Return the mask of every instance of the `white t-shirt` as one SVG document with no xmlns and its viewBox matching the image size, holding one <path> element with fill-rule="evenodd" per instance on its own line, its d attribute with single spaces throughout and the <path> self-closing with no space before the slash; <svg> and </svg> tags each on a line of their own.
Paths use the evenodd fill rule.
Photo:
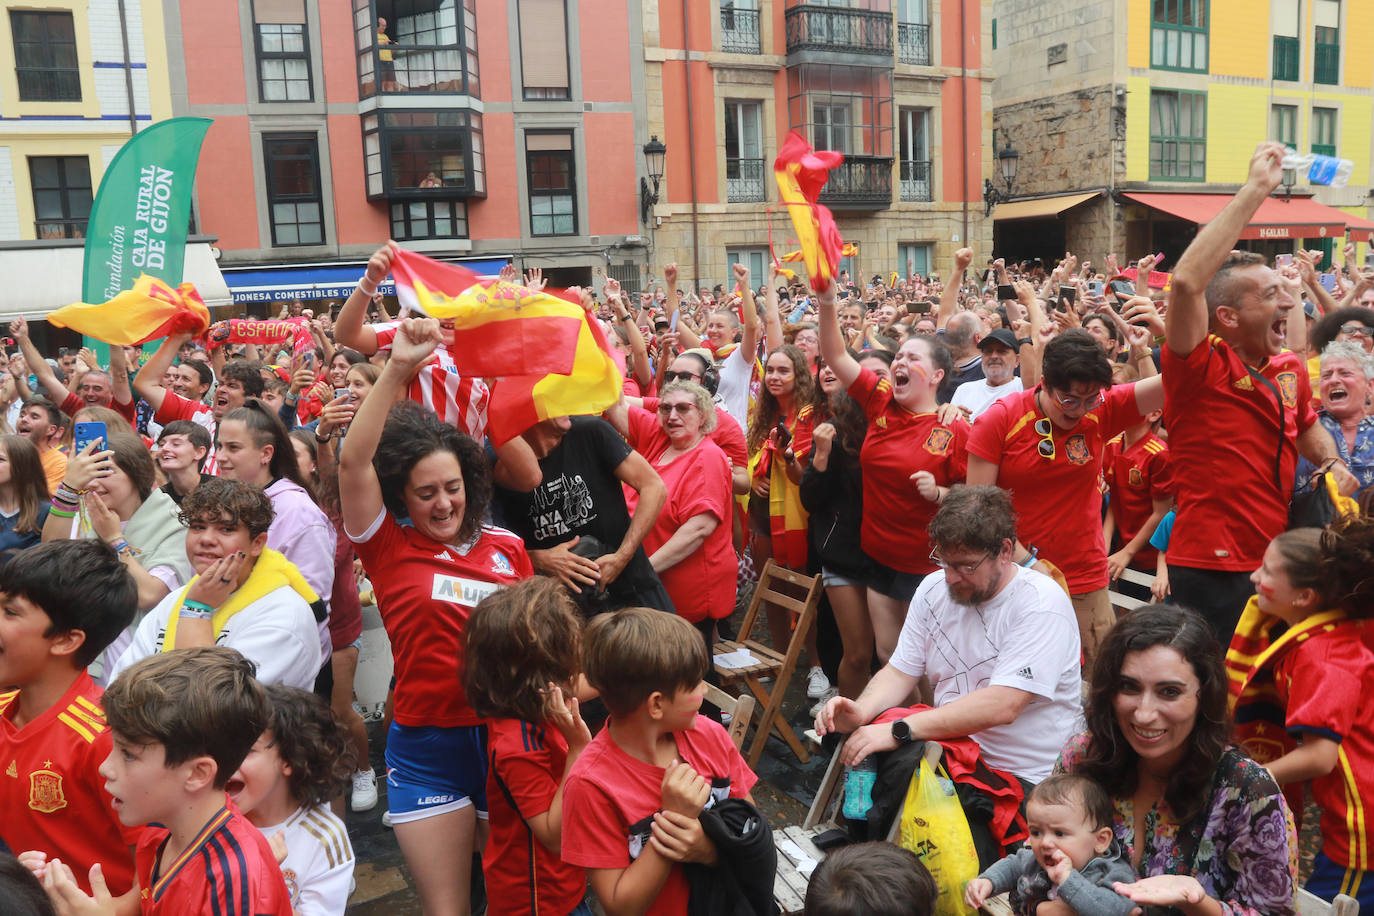
<svg viewBox="0 0 1374 916">
<path fill-rule="evenodd" d="M 247 605 L 230 617 L 215 643 L 233 648 L 257 665 L 256 679 L 266 685 L 279 683 L 312 691 L 322 663 L 320 643 L 313 612 L 303 598 L 288 586 L 283 586 Z M 188 586 L 168 595 L 145 616 L 134 632 L 133 640 L 106 677 L 106 683 L 112 683 L 121 672 L 141 660 L 161 651 L 169 618 L 178 599 Z"/>
<path fill-rule="evenodd" d="M 1018 568 L 1013 579 L 988 602 L 974 606 L 959 605 L 950 598 L 942 569 L 925 577 L 914 595 L 890 664 L 911 677 L 929 676 L 937 708 L 989 685 L 1011 687 L 1033 694 L 1029 704 L 1014 722 L 969 735 L 978 743 L 988 764 L 1036 783 L 1047 777 L 1067 740 L 1073 735 L 1081 717 L 1080 639 L 1078 626 L 1069 597 L 1051 578 L 1030 569 Z"/>
<path fill-rule="evenodd" d="M 1011 380 L 1000 386 L 990 386 L 985 378 L 967 382 L 958 386 L 951 400 L 952 404 L 958 407 L 967 407 L 975 419 L 996 401 L 1011 394 L 1022 392 L 1023 386 L 1020 377 L 1014 375 Z"/>
<path fill-rule="evenodd" d="M 262 834 L 270 840 L 276 833 L 282 833 L 288 854 L 279 866 L 290 894 L 292 907 L 296 916 L 342 916 L 347 906 L 355 861 L 344 823 L 325 804 L 312 808 L 299 808 L 282 824 L 261 828 Z"/>
<path fill-rule="evenodd" d="M 719 381 L 717 394 L 725 408 L 743 428 L 747 428 L 749 404 L 749 391 L 751 376 L 751 366 L 741 346 L 737 346 L 727 357 L 718 364 Z"/>
</svg>

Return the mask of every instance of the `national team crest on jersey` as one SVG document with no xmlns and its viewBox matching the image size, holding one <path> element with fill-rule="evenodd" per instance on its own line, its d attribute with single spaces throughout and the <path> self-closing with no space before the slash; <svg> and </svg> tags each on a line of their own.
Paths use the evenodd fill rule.
<svg viewBox="0 0 1374 916">
<path fill-rule="evenodd" d="M 1128 482 L 1131 487 L 1141 487 L 1143 483 L 1143 477 L 1140 469 L 1136 467 L 1131 467 L 1128 473 Z"/>
<path fill-rule="evenodd" d="M 493 551 L 492 556 L 492 570 L 496 575 L 514 576 L 515 572 L 510 561 L 505 555 L 498 551 Z"/>
<path fill-rule="evenodd" d="M 1089 462 L 1091 455 L 1084 436 L 1079 434 L 1069 437 L 1065 444 L 1065 452 L 1070 463 L 1077 465 L 1083 465 Z"/>
<path fill-rule="evenodd" d="M 63 792 L 62 777 L 58 772 L 47 769 L 41 769 L 30 773 L 30 787 L 29 808 L 42 813 L 52 813 L 68 806 Z"/>
<path fill-rule="evenodd" d="M 1278 373 L 1276 378 L 1277 386 L 1282 397 L 1285 407 L 1289 409 L 1296 409 L 1297 401 L 1298 382 L 1296 373 L 1289 371 Z"/>
<path fill-rule="evenodd" d="M 928 452 L 935 455 L 947 455 L 953 436 L 952 430 L 941 427 L 932 429 L 924 444 L 924 449 Z"/>
</svg>

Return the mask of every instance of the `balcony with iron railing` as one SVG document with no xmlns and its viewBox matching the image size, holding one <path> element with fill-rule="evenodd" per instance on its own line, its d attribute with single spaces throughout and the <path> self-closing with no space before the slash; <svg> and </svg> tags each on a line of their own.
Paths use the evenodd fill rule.
<svg viewBox="0 0 1374 916">
<path fill-rule="evenodd" d="M 929 24 L 900 22 L 897 25 L 897 36 L 898 58 L 901 63 L 922 66 L 931 65 L 930 30 Z"/>
<path fill-rule="evenodd" d="M 893 54 L 893 17 L 891 12 L 811 5 L 803 3 L 786 9 L 786 50 L 789 55 L 804 51 L 840 52 L 846 55 L 884 56 L 891 58 Z"/>
<path fill-rule="evenodd" d="M 766 200 L 766 161 L 762 159 L 726 158 L 727 202 L 758 202 Z"/>
<path fill-rule="evenodd" d="M 820 193 L 819 201 L 833 209 L 874 210 L 889 209 L 892 201 L 892 158 L 860 155 L 846 155 L 841 164 L 830 171 L 828 181 Z"/>
<path fill-rule="evenodd" d="M 932 201 L 931 172 L 931 161 L 903 160 L 900 163 L 900 199 L 904 202 L 928 202 Z"/>
<path fill-rule="evenodd" d="M 745 53 L 757 53 L 761 52 L 759 11 L 755 9 L 741 9 L 722 5 L 720 10 L 721 22 L 721 50 L 726 52 Z"/>
</svg>

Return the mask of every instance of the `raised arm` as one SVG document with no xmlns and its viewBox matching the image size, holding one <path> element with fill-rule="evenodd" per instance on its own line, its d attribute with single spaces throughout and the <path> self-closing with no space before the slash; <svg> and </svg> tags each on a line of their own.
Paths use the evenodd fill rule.
<svg viewBox="0 0 1374 916">
<path fill-rule="evenodd" d="M 858 378 L 862 366 L 849 354 L 839 325 L 835 283 L 832 281 L 825 291 L 818 296 L 818 321 L 821 353 L 826 362 L 846 389 Z"/>
<path fill-rule="evenodd" d="M 345 303 L 334 323 L 335 340 L 341 345 L 351 348 L 367 356 L 375 354 L 377 350 L 376 332 L 365 325 L 367 307 L 377 293 L 377 287 L 390 274 L 393 252 L 392 242 L 385 246 L 378 249 L 368 261 L 365 274 Z"/>
<path fill-rule="evenodd" d="M 747 361 L 752 360 L 756 352 L 761 324 L 758 314 L 755 296 L 750 283 L 750 272 L 746 265 L 734 264 L 732 269 L 742 295 L 742 317 L 743 325 L 741 341 L 741 349 Z M 772 275 L 771 268 L 768 275 L 771 281 Z"/>
<path fill-rule="evenodd" d="M 958 299 L 964 273 L 973 259 L 974 253 L 972 248 L 964 247 L 955 252 L 954 272 L 943 289 L 936 317 L 936 323 L 937 329 L 944 329 L 949 319 L 958 311 Z"/>
<path fill-rule="evenodd" d="M 130 404 L 133 399 L 128 372 L 128 366 L 124 348 L 120 346 L 110 345 L 110 367 L 109 372 L 113 393 L 113 402 L 121 404 Z"/>
<path fill-rule="evenodd" d="M 13 320 L 10 324 L 10 333 L 18 343 L 28 366 L 46 395 L 56 404 L 60 405 L 71 392 L 63 385 L 30 338 L 26 320 L 21 317 Z"/>
<path fill-rule="evenodd" d="M 410 374 L 423 364 L 441 340 L 438 320 L 432 319 L 407 319 L 401 324 L 393 341 L 391 356 L 372 390 L 359 407 L 339 450 L 339 478 L 343 519 L 346 532 L 356 536 L 362 534 L 377 518 L 383 508 L 381 486 L 372 463 L 390 407 L 406 388 Z"/>
<path fill-rule="evenodd" d="M 779 302 L 776 286 L 776 265 L 770 265 L 769 281 L 764 293 L 765 305 L 763 320 L 763 326 L 766 352 L 770 353 L 784 343 L 782 326 L 779 310 Z M 747 353 L 746 360 L 753 359 L 754 353 Z"/>
<path fill-rule="evenodd" d="M 161 408 L 167 392 L 161 383 L 163 377 L 172 364 L 182 345 L 191 340 L 193 336 L 187 332 L 166 337 L 157 350 L 140 368 L 133 381 L 134 390 L 150 405 L 155 412 Z"/>
<path fill-rule="evenodd" d="M 1247 182 L 1217 217 L 1201 229 L 1180 259 L 1173 275 L 1166 314 L 1166 344 L 1176 356 L 1187 356 L 1207 337 L 1209 322 L 1205 293 L 1208 284 L 1229 255 L 1241 232 L 1267 197 L 1279 185 L 1282 175 L 1281 162 L 1287 148 L 1276 142 L 1265 142 L 1258 147 L 1252 158 Z"/>
</svg>

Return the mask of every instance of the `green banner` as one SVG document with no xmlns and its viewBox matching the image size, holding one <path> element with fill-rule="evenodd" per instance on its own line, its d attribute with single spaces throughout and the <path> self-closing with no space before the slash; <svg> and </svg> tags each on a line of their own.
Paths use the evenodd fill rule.
<svg viewBox="0 0 1374 916">
<path fill-rule="evenodd" d="M 91 303 L 105 302 L 132 286 L 141 272 L 175 285 L 181 283 L 192 191 L 201 144 L 212 121 L 206 118 L 180 117 L 158 122 L 130 138 L 119 150 L 104 173 L 89 216 L 84 251 L 82 300 Z"/>
</svg>

